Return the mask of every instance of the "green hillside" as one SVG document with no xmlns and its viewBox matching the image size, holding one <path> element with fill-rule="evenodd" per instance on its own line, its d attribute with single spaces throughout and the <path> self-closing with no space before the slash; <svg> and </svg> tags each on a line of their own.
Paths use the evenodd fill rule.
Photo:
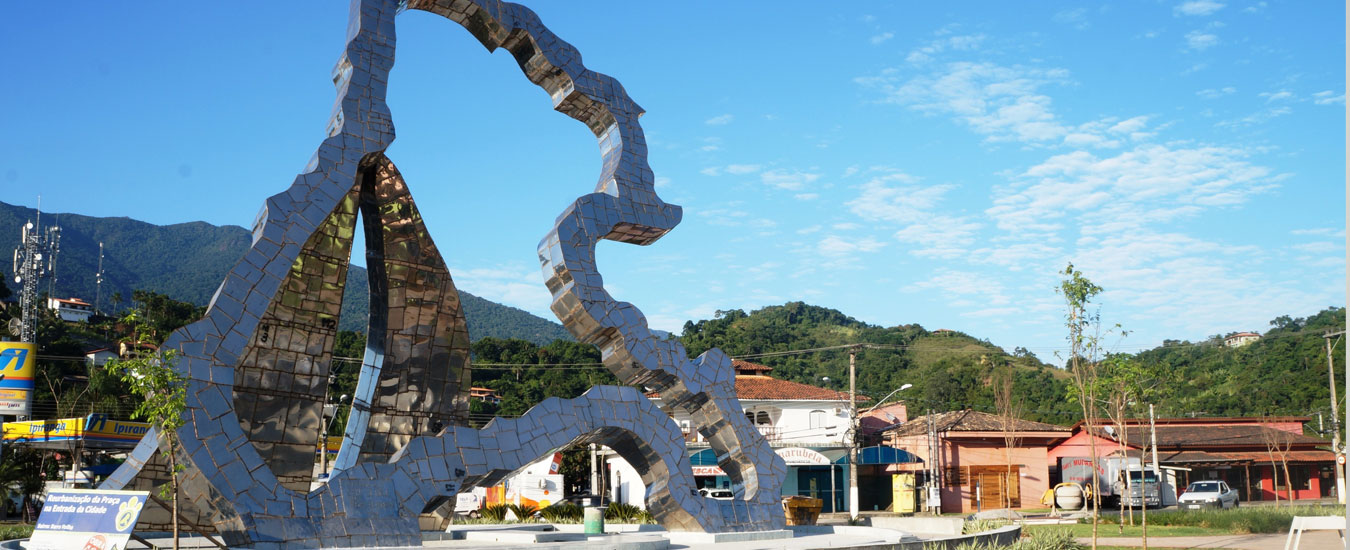
<svg viewBox="0 0 1350 550">
<path fill-rule="evenodd" d="M 1174 384 L 1172 401 L 1160 405 L 1168 415 L 1189 416 L 1316 415 L 1322 412 L 1326 426 L 1330 426 L 1329 378 L 1324 333 L 1341 330 L 1346 324 L 1346 308 L 1332 307 L 1306 318 L 1282 316 L 1270 322 L 1271 327 L 1260 340 L 1244 346 L 1232 348 L 1223 345 L 1223 337 L 1216 335 L 1202 342 L 1166 341 L 1165 345 L 1136 355 L 1138 361 L 1170 373 Z M 1343 388 L 1345 373 L 1345 343 L 1342 339 L 1333 352 L 1337 386 Z M 1344 415 L 1345 395 L 1338 395 L 1340 415 Z"/>
<path fill-rule="evenodd" d="M 848 389 L 848 350 L 838 349 L 786 354 L 781 353 L 859 343 L 878 344 L 877 349 L 864 349 L 857 354 L 858 391 L 875 399 L 908 382 L 915 386 L 901 395 L 914 410 L 930 408 L 949 410 L 967 407 L 993 412 L 994 399 L 989 380 L 996 366 L 1013 364 L 1015 392 L 1026 397 L 1028 419 L 1052 422 L 1071 422 L 1077 407 L 1065 399 L 1067 388 L 1063 372 L 1020 350 L 1015 356 L 987 342 L 956 331 L 930 331 L 916 324 L 884 327 L 863 323 L 836 310 L 795 302 L 780 306 L 770 306 L 747 314 L 741 310 L 719 311 L 715 319 L 686 323 L 681 338 L 693 356 L 715 346 L 729 354 L 773 367 L 775 377 L 842 390 Z"/>
<path fill-rule="evenodd" d="M 149 290 L 198 305 L 206 304 L 228 271 L 244 253 L 251 240 L 250 231 L 238 226 L 216 226 L 202 222 L 160 226 L 126 218 L 102 218 L 71 214 L 43 213 L 42 225 L 58 224 L 63 228 L 54 291 L 57 297 L 78 297 L 91 302 L 95 300 L 99 241 L 105 245 L 104 269 L 105 275 L 101 303 L 101 310 L 114 311 L 127 307 L 133 290 Z M 571 340 L 571 336 L 560 325 L 515 308 L 495 303 L 461 291 L 462 300 L 472 340 L 488 337 L 524 339 L 542 345 L 561 339 Z M 350 272 L 341 325 L 343 330 L 364 331 L 368 303 L 366 270 L 354 265 Z M 21 224 L 36 218 L 36 210 L 0 202 L 0 249 L 7 257 L 19 243 Z M 11 266 L 7 261 L 0 268 L 12 282 Z M 124 301 L 114 304 L 113 294 L 120 294 Z M 49 286 L 45 281 L 40 291 L 48 292 Z"/>
</svg>

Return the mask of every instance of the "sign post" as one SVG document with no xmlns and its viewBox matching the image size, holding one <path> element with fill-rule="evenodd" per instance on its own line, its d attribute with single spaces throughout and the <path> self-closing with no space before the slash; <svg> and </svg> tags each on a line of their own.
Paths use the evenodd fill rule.
<svg viewBox="0 0 1350 550">
<path fill-rule="evenodd" d="M 0 380 L 0 415 L 13 415 L 21 417 L 31 416 L 31 400 L 33 392 L 37 349 L 35 344 L 16 342 L 0 342 L 0 375 L 4 375 Z"/>
<path fill-rule="evenodd" d="M 30 550 L 120 550 L 125 548 L 148 497 L 148 491 L 111 491 L 64 489 L 49 491 L 30 540 L 25 547 Z"/>
</svg>

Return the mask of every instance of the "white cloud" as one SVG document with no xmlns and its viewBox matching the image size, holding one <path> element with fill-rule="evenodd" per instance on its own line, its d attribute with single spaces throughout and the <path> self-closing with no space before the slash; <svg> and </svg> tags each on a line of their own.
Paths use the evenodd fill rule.
<svg viewBox="0 0 1350 550">
<path fill-rule="evenodd" d="M 968 303 L 990 306 L 1004 306 L 1011 302 L 1002 284 L 995 278 L 985 274 L 940 267 L 931 278 L 902 288 L 902 292 L 912 292 L 937 291 L 949 299 L 963 298 L 972 300 Z"/>
<path fill-rule="evenodd" d="M 819 179 L 820 174 L 814 173 L 783 169 L 773 169 L 765 171 L 760 174 L 762 183 L 775 188 L 793 191 L 798 191 L 803 189 L 806 185 L 810 184 Z"/>
<path fill-rule="evenodd" d="M 1235 93 L 1237 91 L 1235 87 L 1229 86 L 1216 89 L 1206 89 L 1196 92 L 1196 95 L 1204 99 L 1214 99 Z"/>
<path fill-rule="evenodd" d="M 700 170 L 700 174 L 707 176 L 713 177 L 720 176 L 721 172 L 721 167 L 711 166 L 710 167 L 706 167 Z"/>
<path fill-rule="evenodd" d="M 1216 45 L 1220 42 L 1217 35 L 1198 30 L 1194 30 L 1185 35 L 1187 46 L 1189 49 L 1199 51 L 1207 49 Z"/>
<path fill-rule="evenodd" d="M 800 193 L 794 195 L 794 198 L 798 200 L 808 201 L 817 199 L 820 195 L 817 193 Z"/>
<path fill-rule="evenodd" d="M 1019 141 L 1025 143 L 1058 142 L 1074 130 L 1061 122 L 1051 110 L 1051 99 L 1039 91 L 1048 84 L 1065 82 L 1069 73 L 1060 69 L 1043 69 L 1018 66 L 1006 67 L 984 62 L 956 62 L 947 64 L 938 71 L 904 80 L 899 77 L 900 71 L 886 70 L 880 76 L 855 79 L 859 84 L 879 89 L 884 95 L 884 101 L 903 105 L 924 113 L 949 115 L 967 124 L 978 133 L 987 136 L 990 141 Z"/>
<path fill-rule="evenodd" d="M 1132 224 L 1173 221 L 1206 208 L 1241 203 L 1254 194 L 1268 190 L 1278 178 L 1267 168 L 1248 163 L 1245 150 L 1215 146 L 1181 147 L 1162 145 L 1141 145 L 1112 157 L 1098 157 L 1085 151 L 1057 155 L 1027 170 L 1015 179 L 1015 184 L 996 193 L 994 205 L 985 212 L 996 220 L 1000 228 L 1016 236 L 1055 234 L 1076 215 L 1095 223 L 1111 219 Z"/>
<path fill-rule="evenodd" d="M 849 256 L 859 252 L 873 252 L 884 247 L 886 243 L 867 237 L 856 239 L 846 239 L 834 235 L 830 235 L 821 240 L 817 245 L 817 249 L 823 256 L 833 257 Z"/>
<path fill-rule="evenodd" d="M 709 152 L 720 150 L 720 146 L 710 144 L 700 147 L 700 151 Z"/>
<path fill-rule="evenodd" d="M 672 180 L 668 177 L 662 176 L 657 176 L 654 180 L 654 187 L 659 189 L 660 188 L 664 188 L 669 186 Z"/>
<path fill-rule="evenodd" d="M 893 38 L 895 33 L 889 32 L 885 32 L 880 34 L 872 36 L 869 41 L 873 46 L 879 45 Z"/>
<path fill-rule="evenodd" d="M 1241 127 L 1261 124 L 1278 117 L 1290 114 L 1292 113 L 1292 108 L 1286 106 L 1266 108 L 1239 119 L 1221 121 L 1215 125 L 1221 127 Z"/>
<path fill-rule="evenodd" d="M 806 227 L 796 230 L 796 233 L 802 235 L 811 234 L 820 231 L 822 228 L 822 226 L 818 224 Z"/>
<path fill-rule="evenodd" d="M 1329 90 L 1313 93 L 1314 103 L 1318 105 L 1345 104 L 1345 94 L 1341 94 L 1337 95 L 1335 92 Z"/>
<path fill-rule="evenodd" d="M 1147 124 L 1148 116 L 1138 116 L 1118 122 L 1108 129 L 1112 133 L 1136 133 L 1145 128 Z"/>
<path fill-rule="evenodd" d="M 1224 4 L 1211 0 L 1191 0 L 1177 5 L 1174 9 L 1174 15 L 1199 16 L 1203 16 L 1212 14 L 1223 8 Z"/>
<path fill-rule="evenodd" d="M 1257 95 L 1266 99 L 1267 103 L 1286 100 L 1293 98 L 1294 94 L 1286 90 L 1282 90 L 1278 92 L 1263 92 Z"/>
<path fill-rule="evenodd" d="M 549 308 L 552 298 L 544 284 L 541 271 L 523 266 L 504 265 L 492 268 L 476 268 L 470 269 L 455 267 L 450 269 L 456 288 L 486 299 L 519 308 L 547 319 L 555 319 Z"/>
<path fill-rule="evenodd" d="M 924 46 L 912 50 L 906 57 L 907 63 L 920 64 L 932 60 L 934 56 L 947 51 L 968 51 L 978 49 L 986 38 L 982 33 L 973 35 L 953 35 L 942 36 Z"/>
<path fill-rule="evenodd" d="M 761 169 L 761 165 L 751 164 L 732 164 L 725 167 L 727 173 L 735 175 L 743 175 L 757 172 Z"/>
<path fill-rule="evenodd" d="M 730 114 L 722 114 L 705 120 L 705 124 L 710 125 L 725 125 L 731 123 L 734 119 L 734 115 Z"/>
<path fill-rule="evenodd" d="M 1087 9 L 1080 7 L 1074 9 L 1059 11 L 1052 16 L 1052 20 L 1057 23 L 1072 25 L 1079 30 L 1087 28 L 1089 24 L 1086 18 Z"/>
</svg>

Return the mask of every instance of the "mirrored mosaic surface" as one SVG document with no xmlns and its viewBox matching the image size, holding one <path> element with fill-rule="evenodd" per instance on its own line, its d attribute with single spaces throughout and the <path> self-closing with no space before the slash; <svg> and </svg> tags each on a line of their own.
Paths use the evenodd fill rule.
<svg viewBox="0 0 1350 550">
<path fill-rule="evenodd" d="M 715 349 L 691 361 L 681 344 L 653 337 L 640 310 L 607 294 L 595 264 L 595 246 L 601 239 L 649 245 L 676 226 L 683 212 L 657 197 L 639 119 L 643 111 L 613 78 L 586 69 L 577 50 L 551 33 L 527 7 L 490 0 L 352 0 L 346 48 L 332 75 L 339 93 L 326 137 L 304 171 L 287 190 L 267 200 L 254 225 L 252 247 L 221 284 L 203 319 L 174 333 L 164 346 L 181 352 L 178 366 L 189 378 L 187 425 L 181 430 L 184 498 L 192 513 L 230 543 L 259 549 L 420 545 L 417 516 L 469 487 L 495 484 L 538 458 L 573 445 L 594 443 L 611 447 L 637 469 L 648 488 L 648 509 L 670 530 L 719 532 L 777 529 L 785 524 L 778 496 L 787 467 L 745 417 L 735 395 L 731 360 Z M 603 162 L 596 189 L 566 207 L 538 248 L 538 258 L 553 299 L 551 309 L 575 337 L 600 348 L 605 365 L 626 384 L 647 386 L 661 394 L 664 411 L 631 387 L 597 386 L 576 399 L 548 399 L 517 419 L 496 419 L 480 430 L 465 426 L 470 375 L 467 332 L 455 287 L 400 174 L 384 153 L 395 135 L 384 97 L 395 48 L 395 19 L 401 8 L 434 12 L 463 26 L 489 50 L 507 48 L 529 80 L 547 91 L 556 110 L 586 124 L 597 138 Z M 345 440 L 329 482 L 310 489 L 337 324 L 358 212 L 367 243 L 371 306 L 368 343 Z M 680 429 L 670 417 L 676 408 L 688 412 L 736 486 L 735 500 L 712 500 L 697 495 Z M 157 442 L 149 437 L 104 486 L 118 489 L 163 481 L 153 457 Z"/>
</svg>

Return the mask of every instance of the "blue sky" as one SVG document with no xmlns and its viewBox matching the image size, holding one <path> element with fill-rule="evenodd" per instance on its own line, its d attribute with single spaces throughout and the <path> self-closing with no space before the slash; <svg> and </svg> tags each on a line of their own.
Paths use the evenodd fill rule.
<svg viewBox="0 0 1350 550">
<path fill-rule="evenodd" d="M 1261 330 L 1277 315 L 1305 316 L 1345 301 L 1345 4 L 1195 0 L 1183 2 L 1078 3 L 761 3 L 535 2 L 531 6 L 554 32 L 580 49 L 589 68 L 617 77 L 642 107 L 659 194 L 686 209 L 683 224 L 649 248 L 603 242 L 598 260 L 611 294 L 640 306 L 655 328 L 678 332 L 685 320 L 709 318 L 719 309 L 750 309 L 797 300 L 832 307 L 870 323 L 958 329 L 1007 347 L 1024 346 L 1046 359 L 1064 346 L 1057 272 L 1070 260 L 1107 291 L 1100 298 L 1103 319 L 1132 331 L 1121 351 L 1238 330 Z M 0 100 L 5 107 L 0 147 L 2 200 L 52 211 L 135 218 L 162 224 L 190 221 L 247 225 L 266 197 L 287 187 L 320 143 L 334 96 L 329 74 L 343 46 L 347 7 L 342 2 L 219 3 L 6 4 L 0 23 Z M 461 289 L 548 317 L 548 297 L 535 261 L 535 247 L 565 205 L 593 188 L 600 161 L 595 141 L 582 125 L 551 110 L 547 95 L 527 82 L 506 52 L 487 53 L 464 29 L 427 13 L 400 15 L 398 55 L 388 95 L 399 137 L 388 153 L 404 174 Z"/>
</svg>

